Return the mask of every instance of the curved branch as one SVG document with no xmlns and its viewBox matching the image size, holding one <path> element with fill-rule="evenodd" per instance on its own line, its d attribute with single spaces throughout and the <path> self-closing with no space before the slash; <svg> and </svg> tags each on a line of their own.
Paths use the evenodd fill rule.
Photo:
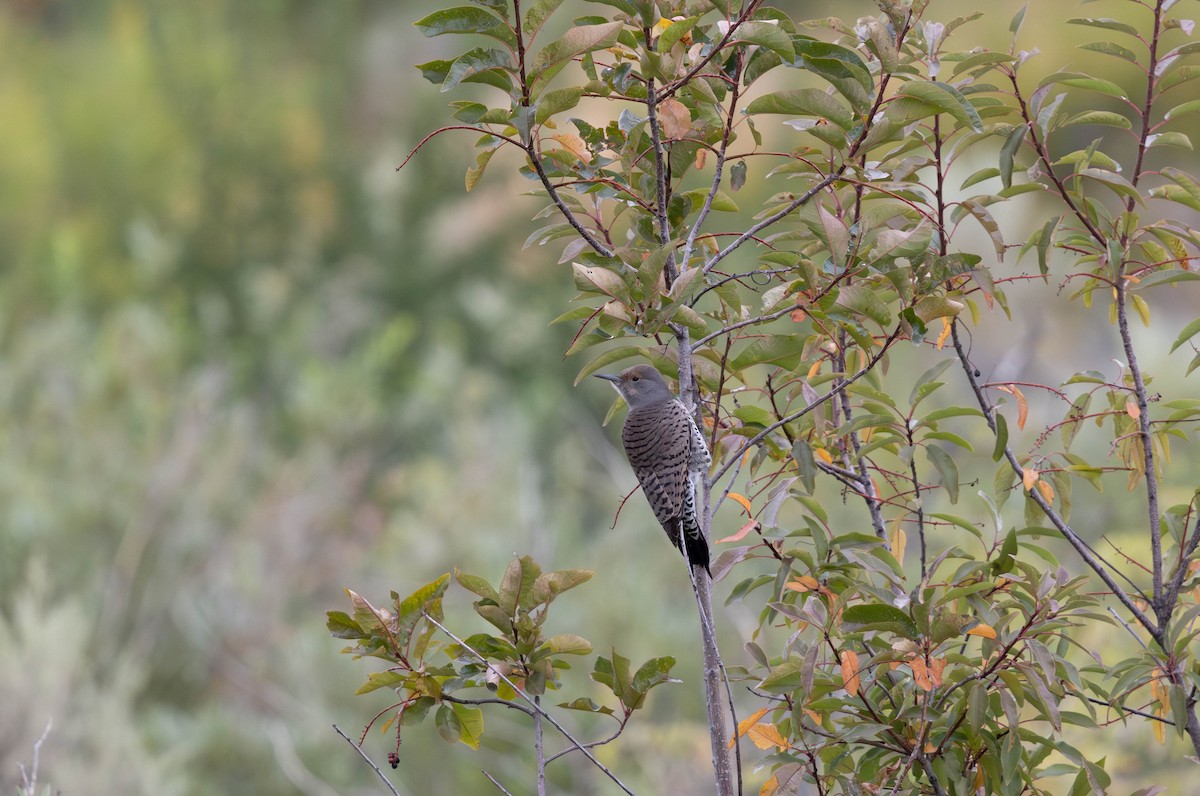
<svg viewBox="0 0 1200 796">
<path fill-rule="evenodd" d="M 396 168 L 395 171 L 401 171 L 420 149 L 434 137 L 444 132 L 455 130 L 467 130 L 496 138 L 506 143 L 514 145 L 523 150 L 527 149 L 522 142 L 507 136 L 493 132 L 487 129 L 469 125 L 449 125 L 437 129 L 428 134 L 416 145 Z"/>
</svg>

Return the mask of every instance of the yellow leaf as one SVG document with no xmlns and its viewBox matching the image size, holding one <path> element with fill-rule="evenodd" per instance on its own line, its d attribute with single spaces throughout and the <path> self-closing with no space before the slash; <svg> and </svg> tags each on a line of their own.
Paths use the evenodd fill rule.
<svg viewBox="0 0 1200 796">
<path fill-rule="evenodd" d="M 1156 741 L 1162 746 L 1165 742 L 1165 724 L 1161 722 L 1153 722 L 1153 728 Z"/>
<path fill-rule="evenodd" d="M 1139 420 L 1141 412 L 1139 407 L 1135 401 L 1131 398 L 1126 401 L 1125 410 L 1126 414 L 1135 420 Z"/>
<path fill-rule="evenodd" d="M 896 527 L 892 535 L 891 542 L 891 552 L 898 562 L 903 563 L 906 544 L 906 534 L 902 527 Z"/>
<path fill-rule="evenodd" d="M 966 634 L 991 639 L 997 638 L 996 630 L 987 624 L 980 623 L 968 630 Z"/>
<path fill-rule="evenodd" d="M 814 450 L 814 454 L 828 464 L 832 464 L 832 457 L 828 450 L 822 448 L 818 448 Z"/>
<path fill-rule="evenodd" d="M 841 652 L 841 674 L 844 687 L 850 696 L 857 696 L 859 688 L 859 662 L 857 654 L 853 650 L 846 649 Z"/>
<path fill-rule="evenodd" d="M 1032 489 L 1039 479 L 1039 472 L 1031 468 L 1029 469 L 1025 469 L 1022 474 L 1022 481 L 1024 490 L 1027 492 Z"/>
<path fill-rule="evenodd" d="M 823 360 L 819 359 L 812 364 L 807 373 L 807 378 L 811 379 L 819 373 Z"/>
<path fill-rule="evenodd" d="M 651 30 L 652 36 L 656 38 L 666 31 L 673 23 L 670 19 L 660 17 L 660 18 Z"/>
<path fill-rule="evenodd" d="M 952 327 L 949 319 L 943 319 L 943 329 L 939 335 L 936 342 L 936 350 L 941 351 L 946 341 L 950 335 Z"/>
<path fill-rule="evenodd" d="M 776 726 L 772 724 L 756 724 L 747 730 L 747 737 L 760 749 L 766 750 L 774 748 L 784 752 L 789 746 L 787 740 L 782 736 Z"/>
<path fill-rule="evenodd" d="M 739 722 L 736 734 L 732 736 L 728 744 L 727 748 L 732 749 L 735 744 L 737 739 L 743 736 L 768 713 L 771 708 L 764 707 L 745 719 Z"/>
<path fill-rule="evenodd" d="M 694 160 L 694 167 L 698 170 L 703 169 L 706 161 L 707 150 L 703 148 L 698 148 Z"/>
<path fill-rule="evenodd" d="M 1038 490 L 1047 502 L 1052 502 L 1055 494 L 1053 487 L 1048 481 L 1040 480 L 1036 485 Z"/>
<path fill-rule="evenodd" d="M 741 505 L 745 510 L 748 516 L 752 516 L 752 507 L 750 501 L 744 496 L 738 493 L 729 492 L 728 497 Z"/>
<path fill-rule="evenodd" d="M 805 708 L 804 712 L 816 725 L 820 726 L 822 723 L 822 718 L 820 714 L 811 709 Z"/>
<path fill-rule="evenodd" d="M 819 582 L 811 575 L 802 575 L 784 584 L 784 588 L 803 593 L 811 591 L 818 591 L 820 588 Z"/>
<path fill-rule="evenodd" d="M 565 149 L 569 151 L 585 163 L 590 163 L 591 159 L 591 155 L 584 141 L 578 135 L 571 133 L 563 133 L 550 137 L 556 141 Z"/>
<path fill-rule="evenodd" d="M 692 123 L 690 111 L 682 102 L 673 98 L 668 98 L 659 105 L 658 112 L 658 117 L 661 128 L 666 138 L 676 140 L 684 138 L 692 129 Z"/>
<path fill-rule="evenodd" d="M 759 796 L 774 796 L 778 789 L 779 784 L 775 776 L 773 774 L 763 785 L 759 792 Z"/>
</svg>

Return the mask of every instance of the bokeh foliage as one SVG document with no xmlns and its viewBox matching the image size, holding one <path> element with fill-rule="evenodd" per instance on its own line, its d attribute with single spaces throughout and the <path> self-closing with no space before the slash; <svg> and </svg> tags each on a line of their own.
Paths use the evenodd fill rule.
<svg viewBox="0 0 1200 796">
<path fill-rule="evenodd" d="M 685 682 L 694 682 L 694 621 L 670 553 L 630 506 L 616 531 L 608 531 L 618 498 L 633 482 L 598 427 L 606 397 L 571 390 L 576 364 L 559 362 L 573 330 L 547 326 L 574 291 L 551 246 L 520 251 L 538 204 L 511 200 L 530 184 L 502 177 L 502 153 L 469 197 L 462 196 L 463 148 L 440 140 L 396 176 L 393 167 L 444 111 L 411 64 L 450 57 L 448 45 L 426 41 L 410 24 L 430 12 L 428 3 L 208 0 L 202 3 L 24 0 L 0 8 L 0 253 L 0 507 L 0 788 L 11 793 L 17 769 L 51 717 L 55 726 L 42 749 L 42 779 L 69 793 L 290 793 L 377 792 L 377 783 L 327 726 L 357 727 L 361 706 L 349 698 L 360 674 L 332 651 L 320 616 L 351 582 L 367 593 L 419 585 L 454 564 L 494 579 L 515 551 L 531 551 L 548 566 L 597 568 L 589 590 L 607 595 L 587 608 L 589 639 L 627 649 L 634 660 L 671 653 Z M 704 730 L 694 695 L 678 687 L 655 692 L 644 729 L 631 729 L 620 762 L 649 793 L 696 781 Z M 399 778 L 413 792 L 492 792 L 471 757 L 447 757 L 440 740 L 411 734 Z M 1054 350 L 1065 337 L 1038 322 L 1019 329 L 997 323 L 979 350 Z M 1132 782 L 1158 748 L 1132 729 L 1123 762 Z M 514 782 L 527 767 L 525 743 L 498 740 L 482 753 L 511 764 Z M 838 5 L 843 17 L 874 12 L 866 2 Z M 733 607 L 729 625 L 752 626 L 756 616 Z M 833 496 L 833 521 L 848 515 Z M 1090 500 L 1076 513 L 1103 514 Z"/>
</svg>

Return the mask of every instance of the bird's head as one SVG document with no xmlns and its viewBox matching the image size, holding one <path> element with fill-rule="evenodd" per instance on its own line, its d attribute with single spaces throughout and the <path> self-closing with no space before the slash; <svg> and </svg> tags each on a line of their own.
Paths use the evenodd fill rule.
<svg viewBox="0 0 1200 796">
<path fill-rule="evenodd" d="M 631 409 L 671 401 L 674 397 L 662 376 L 655 368 L 646 364 L 639 364 L 626 369 L 618 375 L 596 374 L 597 377 L 609 381 L 625 400 Z"/>
</svg>

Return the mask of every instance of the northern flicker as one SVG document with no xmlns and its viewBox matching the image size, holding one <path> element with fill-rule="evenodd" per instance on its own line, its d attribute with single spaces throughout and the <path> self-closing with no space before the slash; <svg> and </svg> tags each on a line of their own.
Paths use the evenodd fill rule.
<svg viewBox="0 0 1200 796">
<path fill-rule="evenodd" d="M 629 410 L 622 429 L 622 441 L 629 461 L 656 517 L 673 543 L 694 567 L 702 567 L 707 573 L 710 560 L 708 547 L 698 519 L 694 475 L 707 470 L 711 463 L 711 458 L 703 437 L 687 409 L 672 393 L 658 371 L 650 365 L 634 365 L 617 375 L 598 374 L 598 378 L 610 381 L 628 404 Z"/>
</svg>

